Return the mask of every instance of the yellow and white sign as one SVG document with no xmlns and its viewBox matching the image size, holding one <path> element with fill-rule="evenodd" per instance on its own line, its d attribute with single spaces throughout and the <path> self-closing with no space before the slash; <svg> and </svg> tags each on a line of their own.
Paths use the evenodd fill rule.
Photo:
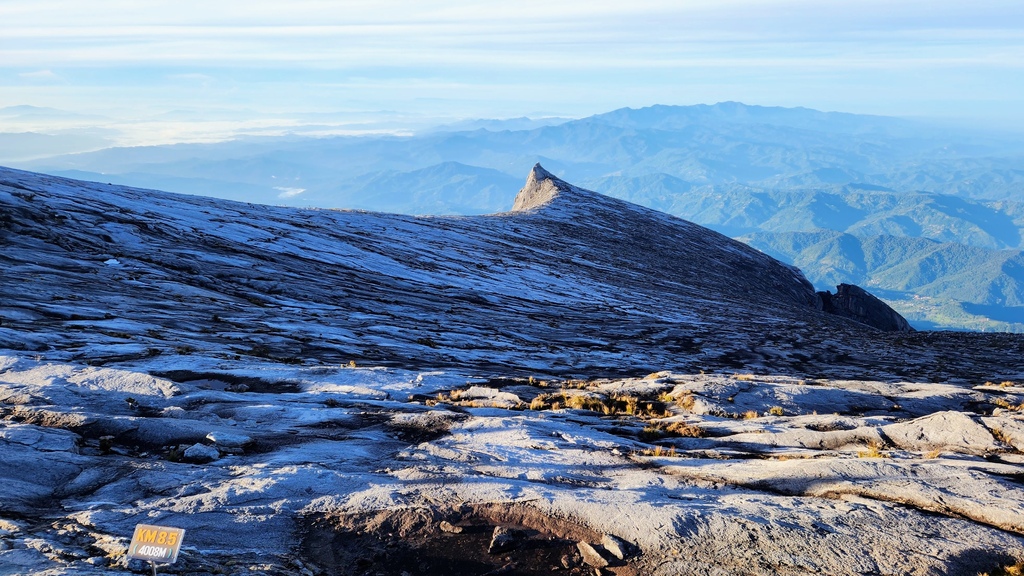
<svg viewBox="0 0 1024 576">
<path fill-rule="evenodd" d="M 172 563 L 176 561 L 184 534 L 184 529 L 142 524 L 138 524 L 135 529 L 133 537 L 128 550 L 128 558 L 163 563 Z"/>
</svg>

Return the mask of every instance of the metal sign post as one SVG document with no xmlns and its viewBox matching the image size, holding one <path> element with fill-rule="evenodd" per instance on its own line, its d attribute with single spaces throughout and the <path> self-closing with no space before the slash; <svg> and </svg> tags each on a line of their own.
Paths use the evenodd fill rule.
<svg viewBox="0 0 1024 576">
<path fill-rule="evenodd" d="M 184 529 L 142 524 L 137 524 L 128 551 L 128 558 L 149 561 L 154 576 L 156 575 L 156 563 L 162 563 L 172 564 L 176 561 L 184 535 Z"/>
</svg>

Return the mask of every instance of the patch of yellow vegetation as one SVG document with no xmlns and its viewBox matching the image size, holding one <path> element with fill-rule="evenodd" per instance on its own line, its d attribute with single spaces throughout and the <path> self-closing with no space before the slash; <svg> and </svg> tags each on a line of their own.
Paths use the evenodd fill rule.
<svg viewBox="0 0 1024 576">
<path fill-rule="evenodd" d="M 992 572 L 981 573 L 977 576 L 1024 576 L 1024 561 L 1020 561 L 1015 564 L 1005 566 L 998 568 Z"/>
<path fill-rule="evenodd" d="M 858 452 L 858 457 L 863 458 L 888 458 L 889 456 L 884 450 L 885 446 L 880 442 L 870 442 L 866 449 Z"/>
</svg>

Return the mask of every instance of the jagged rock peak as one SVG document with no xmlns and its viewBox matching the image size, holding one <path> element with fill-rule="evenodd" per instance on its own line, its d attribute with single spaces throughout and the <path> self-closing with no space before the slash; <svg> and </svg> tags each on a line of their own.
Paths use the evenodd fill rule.
<svg viewBox="0 0 1024 576">
<path fill-rule="evenodd" d="M 862 288 L 855 285 L 845 284 L 839 284 L 834 295 L 827 291 L 818 292 L 818 308 L 826 312 L 851 319 L 884 331 L 905 332 L 914 330 L 901 315 L 882 301 Z"/>
<path fill-rule="evenodd" d="M 512 208 L 512 212 L 528 211 L 548 204 L 562 193 L 571 190 L 572 186 L 553 175 L 537 163 L 532 169 L 524 186 L 517 194 Z"/>
</svg>

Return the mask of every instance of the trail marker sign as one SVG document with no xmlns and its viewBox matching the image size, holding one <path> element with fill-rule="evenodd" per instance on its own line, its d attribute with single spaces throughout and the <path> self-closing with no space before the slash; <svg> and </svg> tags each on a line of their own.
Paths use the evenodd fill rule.
<svg viewBox="0 0 1024 576">
<path fill-rule="evenodd" d="M 165 563 L 170 564 L 176 561 L 184 535 L 184 529 L 142 524 L 137 524 L 128 551 L 128 558 L 158 563 Z"/>
</svg>

